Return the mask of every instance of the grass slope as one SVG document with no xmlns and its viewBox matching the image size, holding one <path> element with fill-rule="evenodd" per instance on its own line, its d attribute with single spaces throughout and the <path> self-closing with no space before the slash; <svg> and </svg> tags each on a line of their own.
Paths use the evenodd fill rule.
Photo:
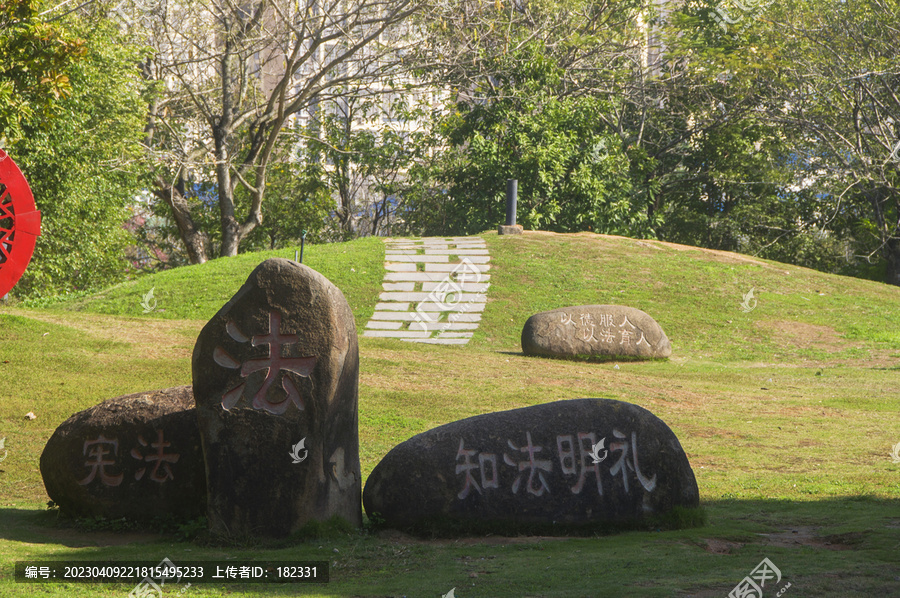
<svg viewBox="0 0 900 598">
<path fill-rule="evenodd" d="M 633 532 L 595 538 L 481 538 L 427 542 L 388 532 L 328 535 L 289 546 L 209 547 L 164 535 L 77 530 L 56 525 L 37 468 L 40 452 L 55 427 L 73 413 L 115 395 L 190 382 L 190 351 L 199 328 L 242 284 L 253 267 L 271 254 L 244 255 L 162 273 L 46 309 L 6 309 L 0 313 L 0 363 L 6 384 L 0 391 L 0 434 L 9 452 L 0 467 L 0 595 L 127 596 L 127 586 L 25 585 L 11 582 L 13 561 L 47 558 L 178 560 L 223 558 L 330 559 L 332 583 L 318 586 L 176 586 L 165 595 L 183 595 L 440 596 L 455 587 L 457 597 L 584 596 L 724 596 L 765 557 L 782 571 L 785 596 L 893 595 L 898 587 L 897 556 L 900 545 L 900 465 L 891 462 L 890 447 L 900 441 L 898 386 L 900 382 L 900 289 L 733 254 L 617 237 L 539 233 L 507 238 L 485 233 L 492 255 L 491 286 L 482 324 L 467 347 L 433 347 L 381 339 L 360 338 L 360 434 L 364 477 L 392 446 L 421 431 L 470 415 L 569 398 L 599 396 L 626 400 L 650 409 L 672 427 L 690 457 L 710 521 L 706 527 L 675 531 Z M 673 343 L 673 358 L 664 362 L 587 363 L 526 358 L 520 354 L 519 335 L 525 319 L 536 311 L 589 303 L 619 303 L 644 309 L 658 320 Z M 345 293 L 362 330 L 378 299 L 384 247 L 379 239 L 308 248 L 304 261 L 330 278 Z M 159 309 L 144 315 L 139 303 L 153 287 Z M 755 288 L 757 308 L 746 314 L 739 307 L 749 288 Z M 293 249 L 274 253 L 293 258 Z"/>
<path fill-rule="evenodd" d="M 146 316 L 150 318 L 189 320 L 209 320 L 246 280 L 253 269 L 267 259 L 275 257 L 294 259 L 297 248 L 242 254 L 229 258 L 219 258 L 200 265 L 177 268 L 116 285 L 96 294 L 50 306 L 55 310 L 77 311 L 120 316 Z M 363 326 L 375 308 L 383 271 L 383 242 L 377 238 L 370 237 L 345 243 L 310 245 L 305 246 L 303 263 L 316 270 L 337 284 L 353 309 L 358 326 Z M 143 298 L 152 288 L 156 309 L 145 315 L 141 304 Z"/>
</svg>

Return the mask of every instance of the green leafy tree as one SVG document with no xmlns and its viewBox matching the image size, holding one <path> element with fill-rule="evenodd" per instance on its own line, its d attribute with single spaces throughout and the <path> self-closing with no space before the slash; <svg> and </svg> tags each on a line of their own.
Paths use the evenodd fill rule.
<svg viewBox="0 0 900 598">
<path fill-rule="evenodd" d="M 483 229 L 502 221 L 504 179 L 519 178 L 520 198 L 519 220 L 525 225 L 563 231 L 590 230 L 638 236 L 671 236 L 701 244 L 720 241 L 691 229 L 728 214 L 734 207 L 762 190 L 769 195 L 779 192 L 771 157 L 777 150 L 759 143 L 775 137 L 752 113 L 770 85 L 754 88 L 770 71 L 762 56 L 744 62 L 733 57 L 743 44 L 723 35 L 708 17 L 705 28 L 696 14 L 656 10 L 651 3 L 542 0 L 536 3 L 490 6 L 462 1 L 432 20 L 430 42 L 421 53 L 426 72 L 453 89 L 457 102 L 444 124 L 448 148 L 434 173 L 442 193 L 420 194 L 421 205 L 433 214 L 434 225 Z M 721 78 L 735 61 L 741 66 L 741 80 L 724 86 Z M 740 138 L 748 130 L 756 139 Z"/>
<path fill-rule="evenodd" d="M 305 232 L 308 242 L 323 242 L 326 238 L 326 228 L 330 213 L 334 211 L 335 205 L 330 192 L 323 180 L 324 176 L 320 166 L 314 163 L 282 163 L 275 163 L 270 169 L 267 184 L 266 214 L 263 223 L 255 229 L 249 240 L 248 246 L 266 246 L 270 249 L 280 248 L 289 243 L 296 243 Z"/>
<path fill-rule="evenodd" d="M 884 281 L 898 283 L 897 163 L 891 156 L 898 143 L 897 52 L 894 41 L 898 15 L 898 4 L 877 1 L 838 4 L 804 0 L 768 4 L 761 13 L 731 14 L 740 22 L 728 25 L 717 18 L 717 3 L 687 5 L 670 19 L 667 53 L 676 61 L 659 82 L 665 86 L 666 107 L 674 114 L 693 119 L 691 134 L 683 148 L 677 169 L 668 168 L 662 187 L 666 212 L 660 234 L 665 239 L 749 253 L 829 271 L 870 275 L 867 262 L 881 260 Z M 653 123 L 667 122 L 654 116 Z"/>
<path fill-rule="evenodd" d="M 412 90 L 412 100 L 400 93 L 388 91 L 374 93 L 356 88 L 344 91 L 340 100 L 320 104 L 316 116 L 304 132 L 294 131 L 293 136 L 306 150 L 303 160 L 319 166 L 322 180 L 335 198 L 334 216 L 336 236 L 340 238 L 369 234 L 389 234 L 406 230 L 402 217 L 406 210 L 404 202 L 408 192 L 419 182 L 410 178 L 410 172 L 422 164 L 428 163 L 435 138 L 425 125 L 430 119 L 430 110 L 423 106 Z"/>
<path fill-rule="evenodd" d="M 130 214 L 129 208 L 141 187 L 140 145 L 146 105 L 137 64 L 139 56 L 134 49 L 122 44 L 117 32 L 107 24 L 89 24 L 71 15 L 54 23 L 60 33 L 80 40 L 78 56 L 66 69 L 67 91 L 54 101 L 56 111 L 50 121 L 27 109 L 18 122 L 20 133 L 8 148 L 28 179 L 42 214 L 42 236 L 38 238 L 34 257 L 15 291 L 17 295 L 35 297 L 88 289 L 120 280 L 128 268 L 124 252 L 133 239 L 123 226 Z"/>
<path fill-rule="evenodd" d="M 440 225 L 448 227 L 446 232 L 467 234 L 491 228 L 504 221 L 506 179 L 517 179 L 519 192 L 517 221 L 527 227 L 564 232 L 587 230 L 606 233 L 642 236 L 650 233 L 646 207 L 634 193 L 629 176 L 629 157 L 622 149 L 618 138 L 608 130 L 600 115 L 612 109 L 604 100 L 592 96 L 560 97 L 559 91 L 563 84 L 563 73 L 545 54 L 542 43 L 525 45 L 508 58 L 512 64 L 494 77 L 497 94 L 485 94 L 481 102 L 459 102 L 456 112 L 443 119 L 443 130 L 450 147 L 441 158 L 442 178 L 446 185 L 445 209 L 449 216 Z"/>
<path fill-rule="evenodd" d="M 60 26 L 47 22 L 38 15 L 38 2 L 34 0 L 4 0 L 0 5 L 0 145 L 12 143 L 23 134 L 23 126 L 38 119 L 49 120 L 56 112 L 57 101 L 71 91 L 71 84 L 68 73 L 70 66 L 85 54 L 84 41 L 66 31 Z"/>
<path fill-rule="evenodd" d="M 840 269 L 847 243 L 825 225 L 829 216 L 820 196 L 796 185 L 796 138 L 785 136 L 784 127 L 767 116 L 767 110 L 778 103 L 784 59 L 769 34 L 772 25 L 756 13 L 744 15 L 740 28 L 724 28 L 714 2 L 657 6 L 639 2 L 608 3 L 548 0 L 532 3 L 494 6 L 460 1 L 445 11 L 438 4 L 432 8 L 429 42 L 419 54 L 426 72 L 453 89 L 457 101 L 443 124 L 447 147 L 431 174 L 431 192 L 419 192 L 414 203 L 422 209 L 409 218 L 431 231 L 482 230 L 503 220 L 504 179 L 519 178 L 520 194 L 519 219 L 524 225 L 562 231 L 589 230 L 659 238 L 702 246 L 743 251 L 829 269 Z"/>
<path fill-rule="evenodd" d="M 431 232 L 457 232 L 483 230 L 503 221 L 506 178 L 519 179 L 519 221 L 526 226 L 562 231 L 591 230 L 639 236 L 653 235 L 654 217 L 647 206 L 654 185 L 634 184 L 633 173 L 647 171 L 649 157 L 629 131 L 619 127 L 615 117 L 625 110 L 621 82 L 631 80 L 641 56 L 643 1 L 610 3 L 575 0 L 483 3 L 461 0 L 451 3 L 435 2 L 426 13 L 427 38 L 416 55 L 424 73 L 451 93 L 449 113 L 439 126 L 444 141 L 430 174 L 434 177 L 429 190 L 411 195 L 419 213 L 409 218 Z"/>
<path fill-rule="evenodd" d="M 897 31 L 900 26 L 900 4 L 894 1 L 876 0 L 834 3 L 817 0 L 799 0 L 777 6 L 777 18 L 771 32 L 772 40 L 780 42 L 785 60 L 778 103 L 772 105 L 768 113 L 770 119 L 792 133 L 797 142 L 795 150 L 803 159 L 799 162 L 798 175 L 827 204 L 822 211 L 848 234 L 853 252 L 866 261 L 881 261 L 884 282 L 900 286 L 900 91 L 900 48 L 897 43 Z"/>
<path fill-rule="evenodd" d="M 799 176 L 806 144 L 802 137 L 769 116 L 783 106 L 784 67 L 789 64 L 779 40 L 772 33 L 774 12 L 735 14 L 728 17 L 738 22 L 725 28 L 714 3 L 688 5 L 668 15 L 661 36 L 666 48 L 658 73 L 647 90 L 663 100 L 649 110 L 644 144 L 658 161 L 655 175 L 661 186 L 654 208 L 663 212 L 660 238 L 681 243 L 742 252 L 831 271 L 846 269 L 847 240 L 822 195 L 806 187 Z"/>
</svg>

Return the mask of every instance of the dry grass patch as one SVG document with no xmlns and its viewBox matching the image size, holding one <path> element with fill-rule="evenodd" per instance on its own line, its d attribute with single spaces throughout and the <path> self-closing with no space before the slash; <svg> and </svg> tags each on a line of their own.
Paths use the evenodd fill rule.
<svg viewBox="0 0 900 598">
<path fill-rule="evenodd" d="M 165 320 L 156 320 L 75 312 L 61 313 L 38 310 L 6 309 L 5 313 L 68 327 L 85 333 L 97 339 L 127 343 L 149 359 L 155 359 L 165 357 L 186 358 L 190 359 L 195 339 L 205 322 L 199 321 Z"/>
</svg>

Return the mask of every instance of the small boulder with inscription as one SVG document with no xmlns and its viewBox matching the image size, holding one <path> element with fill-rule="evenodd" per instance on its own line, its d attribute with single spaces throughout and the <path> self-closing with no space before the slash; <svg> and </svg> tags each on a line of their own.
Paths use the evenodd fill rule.
<svg viewBox="0 0 900 598">
<path fill-rule="evenodd" d="M 671 354 L 671 344 L 660 326 L 651 316 L 636 308 L 614 305 L 586 305 L 541 312 L 530 317 L 524 325 L 521 338 L 522 350 L 527 355 L 573 358 L 577 357 L 600 358 L 613 358 L 622 357 L 636 359 L 668 358 Z"/>
<path fill-rule="evenodd" d="M 159 516 L 171 516 L 186 520 L 206 514 L 206 500 L 204 464 L 191 387 L 184 386 L 162 390 L 139 393 L 110 399 L 72 416 L 58 427 L 45 446 L 40 459 L 40 469 L 48 495 L 64 513 L 75 516 L 122 518 L 147 521 Z"/>
<path fill-rule="evenodd" d="M 367 515 L 389 527 L 425 531 L 435 529 L 485 529 L 500 523 L 509 529 L 554 531 L 607 524 L 626 525 L 668 513 L 677 507 L 694 508 L 699 506 L 698 486 L 683 448 L 667 425 L 647 410 L 632 404 L 610 399 L 576 399 L 481 415 L 446 424 L 415 436 L 393 448 L 374 469 L 365 486 L 363 501 Z"/>
<path fill-rule="evenodd" d="M 361 525 L 359 440 L 358 435 L 358 345 L 354 317 L 341 291 L 323 276 L 308 267 L 286 259 L 268 259 L 257 267 L 230 301 L 205 325 L 197 340 L 193 355 L 193 382 L 206 465 L 210 531 L 223 536 L 287 536 L 314 520 L 323 521 L 337 515 L 354 525 Z"/>
</svg>

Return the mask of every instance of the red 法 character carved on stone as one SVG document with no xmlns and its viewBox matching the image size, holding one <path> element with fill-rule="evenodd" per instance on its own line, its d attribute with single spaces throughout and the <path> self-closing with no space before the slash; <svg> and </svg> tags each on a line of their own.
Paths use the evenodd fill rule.
<svg viewBox="0 0 900 598">
<path fill-rule="evenodd" d="M 151 480 L 161 483 L 174 478 L 172 471 L 169 464 L 177 463 L 180 458 L 180 454 L 166 454 L 165 449 L 171 446 L 171 442 L 165 442 L 163 437 L 165 432 L 161 429 L 157 431 L 157 442 L 150 443 L 149 446 L 157 451 L 155 454 L 145 456 L 136 448 L 131 450 L 131 454 L 134 458 L 148 462 L 156 462 L 150 476 Z M 135 474 L 135 480 L 141 480 L 147 468 L 141 468 Z M 138 436 L 138 442 L 145 447 L 149 445 L 142 436 Z"/>
<path fill-rule="evenodd" d="M 241 332 L 233 322 L 228 322 L 226 328 L 230 337 L 239 342 L 250 340 L 253 346 L 268 345 L 269 355 L 263 358 L 248 360 L 242 364 L 220 346 L 214 350 L 214 359 L 219 365 L 232 369 L 240 368 L 242 379 L 258 371 L 267 370 L 267 374 L 260 388 L 253 397 L 252 404 L 253 409 L 262 409 L 277 415 L 284 414 L 290 401 L 300 410 L 304 410 L 304 403 L 295 384 L 285 372 L 291 372 L 307 378 L 315 366 L 317 358 L 313 356 L 307 356 L 291 358 L 282 356 L 282 348 L 287 345 L 299 342 L 296 334 L 281 334 L 281 314 L 276 310 L 272 310 L 269 319 L 269 333 L 262 335 L 255 335 L 249 338 Z M 241 398 L 246 383 L 242 383 L 223 395 L 222 405 L 226 410 L 234 407 Z M 272 401 L 269 396 L 269 392 L 280 373 L 282 377 L 282 387 L 287 395 L 281 401 Z"/>
</svg>

